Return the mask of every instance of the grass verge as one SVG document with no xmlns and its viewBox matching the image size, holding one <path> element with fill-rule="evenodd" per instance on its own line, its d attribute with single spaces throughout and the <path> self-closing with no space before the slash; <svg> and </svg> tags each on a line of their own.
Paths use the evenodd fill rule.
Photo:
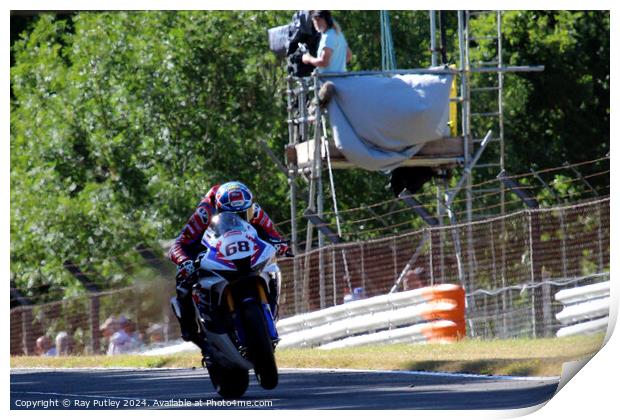
<svg viewBox="0 0 620 420">
<path fill-rule="evenodd" d="M 300 368 L 340 368 L 431 371 L 501 375 L 532 376 L 557 376 L 561 374 L 563 362 L 579 360 L 596 353 L 602 346 L 604 334 L 561 338 L 502 340 L 478 340 L 466 339 L 452 344 L 425 344 L 421 345 L 401 344 L 370 346 L 330 350 L 306 349 L 279 349 L 276 354 L 279 367 Z M 11 368 L 42 368 L 101 367 L 105 368 L 120 367 L 152 368 L 157 367 L 180 367 L 185 368 L 201 366 L 199 353 L 189 352 L 163 356 L 145 356 L 135 355 L 101 356 L 37 357 L 15 356 L 10 359 Z"/>
</svg>

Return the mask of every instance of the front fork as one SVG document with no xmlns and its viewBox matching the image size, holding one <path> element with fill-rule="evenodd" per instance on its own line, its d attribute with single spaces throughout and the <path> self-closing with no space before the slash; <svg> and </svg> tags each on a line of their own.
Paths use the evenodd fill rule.
<svg viewBox="0 0 620 420">
<path fill-rule="evenodd" d="M 277 312 L 277 293 L 274 297 L 271 292 L 274 290 L 271 283 L 269 284 L 270 290 L 269 297 L 262 282 L 258 278 L 256 281 L 256 289 L 258 293 L 258 296 L 269 335 L 275 347 L 275 346 L 280 339 L 276 327 L 276 318 L 271 308 L 275 306 Z M 239 317 L 235 317 L 235 326 L 238 333 L 240 342 L 244 345 L 246 344 L 244 329 L 240 321 Z M 243 299 L 242 303 L 255 301 L 256 297 L 251 296 Z M 279 291 L 279 287 L 275 290 Z"/>
<path fill-rule="evenodd" d="M 262 307 L 264 316 L 269 333 L 272 340 L 275 344 L 279 339 L 275 323 L 276 321 L 278 306 L 277 300 L 279 289 L 278 285 L 273 288 L 270 280 L 270 297 L 272 297 L 271 302 L 267 296 L 264 287 L 260 284 L 257 285 L 259 292 Z M 276 292 L 275 296 L 271 293 L 274 289 Z M 271 274 L 270 279 L 271 281 Z"/>
<path fill-rule="evenodd" d="M 267 273 L 269 279 L 268 283 L 269 291 L 269 304 L 273 318 L 274 322 L 277 322 L 279 314 L 279 299 L 281 288 L 281 274 L 279 270 L 275 272 Z"/>
</svg>

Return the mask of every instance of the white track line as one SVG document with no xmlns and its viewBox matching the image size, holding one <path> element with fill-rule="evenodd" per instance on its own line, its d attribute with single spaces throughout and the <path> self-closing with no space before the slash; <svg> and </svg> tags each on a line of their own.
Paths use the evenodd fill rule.
<svg viewBox="0 0 620 420">
<path fill-rule="evenodd" d="M 12 371 L 155 371 L 178 370 L 194 370 L 194 368 L 162 367 L 144 368 L 146 367 L 126 367 L 121 366 L 117 367 L 18 367 L 9 369 Z M 202 367 L 196 367 L 195 370 L 202 369 Z"/>
<path fill-rule="evenodd" d="M 500 379 L 530 381 L 553 380 L 559 380 L 561 376 L 545 377 L 525 377 L 498 375 L 488 375 L 463 373 L 443 372 L 417 371 L 387 370 L 354 369 L 338 368 L 340 369 L 320 368 L 283 368 L 279 371 L 284 371 L 293 372 L 297 371 L 302 372 L 331 372 L 329 371 L 348 373 L 370 373 L 393 374 L 415 375 L 422 376 L 438 376 L 449 377 L 472 378 Z"/>
<path fill-rule="evenodd" d="M 341 368 L 279 368 L 280 372 L 298 373 L 309 372 L 323 373 L 327 372 L 385 374 L 396 374 L 426 376 L 433 376 L 463 378 L 475 378 L 523 381 L 541 381 L 560 380 L 560 376 L 542 377 L 527 377 L 496 375 L 489 375 L 462 373 L 444 372 L 416 371 L 388 370 L 353 369 Z M 171 367 L 155 368 L 147 368 L 115 367 L 107 368 L 98 367 L 94 368 L 12 368 L 11 371 L 151 371 L 198 370 L 203 368 L 175 368 Z"/>
</svg>

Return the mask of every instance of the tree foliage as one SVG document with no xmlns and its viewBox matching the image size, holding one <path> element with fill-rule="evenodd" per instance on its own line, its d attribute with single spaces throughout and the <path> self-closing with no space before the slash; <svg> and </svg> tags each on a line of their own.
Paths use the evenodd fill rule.
<svg viewBox="0 0 620 420">
<path fill-rule="evenodd" d="M 58 16 L 49 13 L 38 16 L 12 45 L 11 90 L 11 275 L 21 291 L 35 297 L 47 293 L 47 299 L 81 293 L 82 288 L 62 266 L 67 259 L 76 263 L 103 287 L 126 285 L 140 261 L 133 251 L 138 242 L 157 246 L 157 241 L 174 237 L 206 190 L 214 183 L 237 179 L 250 185 L 259 201 L 275 220 L 288 219 L 288 182 L 257 144 L 262 138 L 279 154 L 287 141 L 284 65 L 268 50 L 266 29 L 289 22 L 292 11 L 191 11 L 181 12 L 147 11 L 142 12 L 87 12 Z M 574 162 L 601 156 L 609 150 L 609 12 L 506 12 L 504 46 L 509 64 L 545 64 L 545 73 L 509 76 L 507 83 L 506 101 L 510 164 L 515 172 L 534 163 L 543 168 L 568 159 Z M 354 53 L 352 70 L 380 69 L 381 57 L 378 12 L 364 11 L 334 12 Z M 430 65 L 427 12 L 398 11 L 391 14 L 398 67 L 422 67 Z M 387 199 L 386 177 L 357 171 L 339 171 L 336 183 L 342 209 Z M 449 56 L 455 61 L 455 13 L 448 13 Z M 476 25 L 489 25 L 481 18 Z"/>
</svg>

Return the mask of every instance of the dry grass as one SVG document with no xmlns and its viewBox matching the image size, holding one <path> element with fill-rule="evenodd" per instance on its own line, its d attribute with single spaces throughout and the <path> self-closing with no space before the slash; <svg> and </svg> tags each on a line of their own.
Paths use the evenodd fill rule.
<svg viewBox="0 0 620 420">
<path fill-rule="evenodd" d="M 307 349 L 285 349 L 277 351 L 278 366 L 295 368 L 304 367 L 403 370 L 414 370 L 526 376 L 560 376 L 563 362 L 582 359 L 595 353 L 601 348 L 604 335 L 559 338 L 504 340 L 465 340 L 450 344 L 429 344 L 419 345 L 401 344 L 378 346 L 366 346 L 353 348 L 329 350 Z M 165 367 L 200 367 L 200 357 L 198 353 L 190 352 L 166 356 L 144 356 L 132 355 L 112 356 L 30 357 L 11 357 L 11 368 L 34 367 L 66 368 L 75 367 L 135 367 L 142 368 Z"/>
</svg>

